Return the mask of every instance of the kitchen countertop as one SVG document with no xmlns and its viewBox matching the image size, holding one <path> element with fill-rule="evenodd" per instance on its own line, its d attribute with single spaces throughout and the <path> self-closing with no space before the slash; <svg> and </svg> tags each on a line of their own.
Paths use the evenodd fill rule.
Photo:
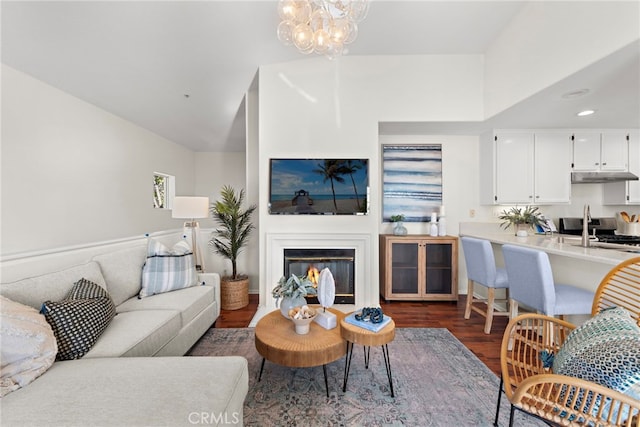
<svg viewBox="0 0 640 427">
<path fill-rule="evenodd" d="M 629 247 L 631 252 L 615 249 L 593 247 L 585 248 L 580 246 L 581 236 L 559 234 L 543 235 L 531 234 L 527 237 L 516 237 L 511 230 L 501 230 L 497 224 L 467 223 L 460 223 L 459 235 L 485 239 L 497 244 L 510 244 L 542 250 L 550 254 L 615 266 L 625 260 L 640 256 L 640 247 Z"/>
</svg>

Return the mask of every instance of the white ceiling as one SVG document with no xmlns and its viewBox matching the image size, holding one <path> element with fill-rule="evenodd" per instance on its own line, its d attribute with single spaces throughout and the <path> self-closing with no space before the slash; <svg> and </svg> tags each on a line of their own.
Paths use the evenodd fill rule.
<svg viewBox="0 0 640 427">
<path fill-rule="evenodd" d="M 275 0 L 249 1 L 102 1 L 39 2 L 2 0 L 2 62 L 189 148 L 195 151 L 244 151 L 243 97 L 260 65 L 307 58 L 292 48 L 281 45 L 275 34 L 278 19 Z M 640 47 L 634 45 L 536 95 L 485 123 L 385 123 L 380 125 L 382 133 L 412 133 L 422 131 L 463 132 L 476 131 L 482 127 L 640 127 Z M 349 48 L 349 55 L 424 54 L 482 54 L 525 3 L 517 1 L 391 1 L 373 0 L 367 17 L 361 24 L 358 38 Z M 600 112 L 586 120 L 575 122 L 574 114 L 586 100 Z M 561 100 L 560 94 L 584 87 L 592 89 L 588 96 L 575 100 Z"/>
</svg>

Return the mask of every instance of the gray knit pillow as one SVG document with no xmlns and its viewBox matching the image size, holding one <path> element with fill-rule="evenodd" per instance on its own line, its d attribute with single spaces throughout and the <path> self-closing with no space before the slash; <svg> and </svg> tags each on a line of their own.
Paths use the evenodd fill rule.
<svg viewBox="0 0 640 427">
<path fill-rule="evenodd" d="M 58 346 L 57 360 L 63 360 L 78 359 L 84 356 L 92 347 L 116 314 L 115 306 L 108 292 L 97 284 L 83 278 L 77 282 L 63 300 L 57 302 L 47 301 L 42 304 L 41 312 L 52 327 Z"/>
</svg>

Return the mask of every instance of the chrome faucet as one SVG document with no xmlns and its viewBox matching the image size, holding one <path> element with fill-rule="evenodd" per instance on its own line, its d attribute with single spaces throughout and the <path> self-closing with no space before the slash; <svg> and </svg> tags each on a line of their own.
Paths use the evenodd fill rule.
<svg viewBox="0 0 640 427">
<path fill-rule="evenodd" d="M 591 221 L 590 208 L 588 204 L 584 204 L 583 220 L 583 224 L 582 222 L 583 228 L 582 233 L 581 246 L 586 248 L 590 247 L 590 238 L 588 230 L 588 225 Z"/>
</svg>

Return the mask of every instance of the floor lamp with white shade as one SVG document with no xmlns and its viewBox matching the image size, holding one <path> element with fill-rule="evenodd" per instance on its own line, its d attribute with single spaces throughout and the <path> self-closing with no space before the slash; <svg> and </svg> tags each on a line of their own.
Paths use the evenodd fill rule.
<svg viewBox="0 0 640 427">
<path fill-rule="evenodd" d="M 185 229 L 190 229 L 193 249 L 195 266 L 197 271 L 203 271 L 202 264 L 199 255 L 197 240 L 199 225 L 196 219 L 205 218 L 209 217 L 209 198 L 196 196 L 176 196 L 173 201 L 172 218 L 189 219 L 184 224 Z"/>
</svg>

